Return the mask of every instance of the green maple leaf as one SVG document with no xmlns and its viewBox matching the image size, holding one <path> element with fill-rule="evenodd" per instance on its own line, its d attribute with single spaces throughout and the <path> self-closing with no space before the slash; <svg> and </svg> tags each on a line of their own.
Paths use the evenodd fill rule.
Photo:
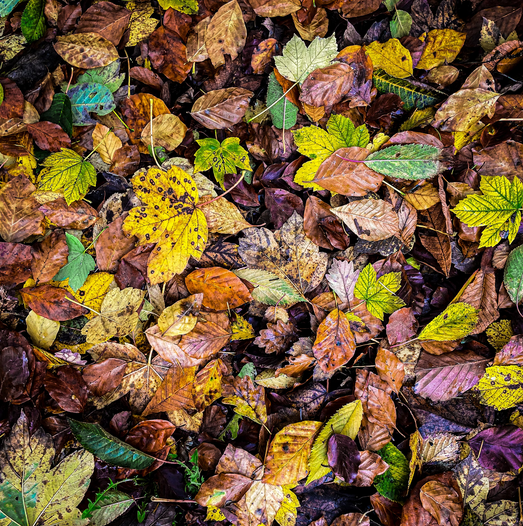
<svg viewBox="0 0 523 526">
<path fill-rule="evenodd" d="M 297 82 L 302 83 L 310 73 L 316 69 L 328 66 L 338 53 L 335 34 L 328 38 L 322 38 L 316 37 L 307 48 L 303 40 L 296 35 L 285 45 L 281 56 L 274 57 L 276 66 L 281 75 L 293 82 Z"/>
<path fill-rule="evenodd" d="M 66 241 L 69 249 L 68 262 L 55 276 L 53 280 L 62 281 L 69 278 L 69 285 L 75 293 L 79 288 L 83 286 L 90 272 L 95 269 L 96 265 L 94 259 L 91 255 L 86 253 L 86 250 L 80 240 L 66 232 Z"/>
<path fill-rule="evenodd" d="M 481 176 L 480 188 L 482 195 L 469 195 L 452 210 L 461 221 L 470 227 L 486 226 L 481 235 L 479 247 L 489 247 L 497 245 L 503 239 L 508 238 L 510 243 L 514 240 L 521 224 L 521 210 L 523 206 L 523 183 L 515 176 L 511 184 L 505 176 Z"/>
<path fill-rule="evenodd" d="M 294 141 L 300 153 L 312 158 L 296 172 L 295 182 L 305 187 L 309 187 L 319 191 L 324 189 L 312 181 L 317 171 L 322 162 L 338 149 L 356 146 L 364 148 L 369 142 L 369 133 L 364 124 L 356 128 L 350 119 L 341 115 L 331 115 L 327 123 L 327 131 L 317 126 L 309 126 L 293 131 Z"/>
<path fill-rule="evenodd" d="M 224 176 L 228 173 L 236 173 L 238 168 L 246 170 L 251 170 L 248 153 L 244 148 L 240 146 L 240 139 L 236 137 L 226 138 L 221 144 L 217 139 L 209 138 L 196 141 L 200 146 L 195 155 L 195 164 L 194 168 L 195 172 L 208 170 L 212 168 L 215 178 L 220 185 L 224 190 Z"/>
<path fill-rule="evenodd" d="M 377 279 L 377 275 L 372 264 L 368 264 L 360 273 L 354 289 L 354 296 L 359 299 L 364 300 L 368 311 L 379 319 L 383 320 L 385 313 L 390 314 L 406 305 L 403 300 L 394 294 L 401 286 L 401 274 L 398 272 L 388 273 Z"/>
</svg>

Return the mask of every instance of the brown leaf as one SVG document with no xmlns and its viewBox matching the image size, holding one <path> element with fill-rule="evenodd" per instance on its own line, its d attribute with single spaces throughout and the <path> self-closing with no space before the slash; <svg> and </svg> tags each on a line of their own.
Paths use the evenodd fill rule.
<svg viewBox="0 0 523 526">
<path fill-rule="evenodd" d="M 279 45 L 278 41 L 273 38 L 269 38 L 260 42 L 254 50 L 251 59 L 251 65 L 254 74 L 260 75 L 265 73 L 265 69 L 270 65 L 273 55 L 278 51 Z"/>
<path fill-rule="evenodd" d="M 325 37 L 328 31 L 329 21 L 326 10 L 320 7 L 314 10 L 315 14 L 310 23 L 304 24 L 301 23 L 297 13 L 292 13 L 293 22 L 300 36 L 304 40 L 311 41 L 318 37 L 322 38 Z M 306 22 L 309 18 L 308 16 Z"/>
<path fill-rule="evenodd" d="M 267 323 L 267 329 L 262 329 L 254 341 L 254 344 L 264 349 L 267 354 L 275 353 L 280 354 L 288 350 L 289 348 L 298 338 L 295 325 L 292 322 L 286 323 L 278 319 L 276 323 Z"/>
<path fill-rule="evenodd" d="M 61 148 L 68 148 L 71 144 L 71 140 L 65 131 L 57 124 L 45 121 L 40 121 L 26 126 L 29 133 L 33 138 L 38 147 L 43 150 L 47 150 L 53 152 L 59 152 Z"/>
<path fill-rule="evenodd" d="M 389 465 L 376 453 L 366 450 L 360 452 L 360 462 L 356 478 L 353 483 L 354 486 L 359 487 L 370 487 L 373 483 L 375 477 L 384 473 L 389 469 Z"/>
<path fill-rule="evenodd" d="M 386 327 L 388 341 L 390 345 L 395 345 L 406 341 L 412 338 L 416 335 L 418 327 L 418 322 L 414 315 L 412 308 L 404 307 L 391 314 L 389 318 L 389 321 Z"/>
<path fill-rule="evenodd" d="M 394 353 L 386 349 L 379 347 L 375 362 L 376 368 L 381 379 L 388 383 L 394 392 L 398 393 L 402 386 L 405 375 L 403 363 L 398 359 Z"/>
<path fill-rule="evenodd" d="M 31 275 L 31 271 L 32 255 L 30 246 L 17 243 L 6 243 L 0 242 L 0 285 L 5 285 L 11 288 L 15 286 L 19 283 L 25 282 Z"/>
<path fill-rule="evenodd" d="M 49 394 L 58 405 L 62 409 L 67 412 L 76 413 L 82 413 L 87 403 L 88 393 L 88 389 L 80 373 L 73 367 L 68 365 L 59 368 L 55 373 L 48 371 L 44 381 L 45 387 Z"/>
<path fill-rule="evenodd" d="M 124 360 L 113 358 L 109 358 L 99 363 L 87 365 L 83 370 L 82 375 L 84 380 L 93 395 L 98 396 L 102 396 L 116 388 L 122 382 L 127 364 Z"/>
<path fill-rule="evenodd" d="M 90 311 L 76 303 L 76 299 L 65 289 L 56 287 L 49 284 L 45 284 L 38 287 L 29 287 L 21 289 L 20 293 L 25 303 L 40 316 L 57 321 L 67 321 L 86 314 Z"/>
<path fill-rule="evenodd" d="M 341 7 L 344 18 L 354 18 L 370 14 L 377 10 L 380 6 L 381 3 L 380 0 L 355 0 L 349 3 L 343 1 L 340 7 Z"/>
<path fill-rule="evenodd" d="M 42 224 L 44 217 L 35 198 L 30 195 L 37 189 L 25 175 L 20 175 L 7 182 L 0 190 L 0 235 L 6 242 L 19 242 L 34 234 L 42 234 L 44 230 Z"/>
<path fill-rule="evenodd" d="M 92 137 L 93 141 L 93 148 L 95 148 L 104 162 L 110 165 L 112 164 L 115 154 L 122 146 L 122 141 L 107 127 L 101 124 L 97 123 L 93 131 Z"/>
<path fill-rule="evenodd" d="M 194 119 L 208 129 L 221 129 L 230 127 L 241 121 L 247 109 L 250 98 L 254 95 L 251 91 L 241 88 L 232 87 L 218 90 L 211 91 L 196 100 L 191 110 L 191 114 Z"/>
<path fill-rule="evenodd" d="M 203 305 L 211 309 L 218 310 L 224 310 L 236 308 L 253 299 L 252 298 L 246 286 L 235 274 L 228 270 L 218 267 L 213 267 L 194 271 L 186 277 L 186 286 L 191 294 L 203 293 Z"/>
<path fill-rule="evenodd" d="M 146 416 L 152 413 L 171 411 L 178 409 L 193 410 L 195 409 L 193 398 L 193 385 L 197 367 L 183 368 L 176 365 L 170 368 L 165 376 L 161 385 L 159 386 L 151 400 L 141 415 Z"/>
<path fill-rule="evenodd" d="M 100 235 L 95 245 L 96 253 L 96 260 L 98 269 L 102 271 L 115 272 L 118 268 L 121 258 L 132 250 L 137 240 L 134 236 L 128 237 L 123 233 L 122 226 L 127 213 L 124 213 L 109 225 Z"/>
<path fill-rule="evenodd" d="M 0 106 L 0 119 L 22 118 L 24 111 L 24 97 L 21 91 L 15 82 L 7 78 L 0 78 L 0 83 L 3 87 L 4 95 L 3 103 Z"/>
<path fill-rule="evenodd" d="M 239 501 L 251 486 L 253 482 L 251 479 L 243 475 L 235 473 L 221 473 L 211 477 L 204 482 L 200 488 L 197 494 L 194 498 L 197 503 L 202 506 L 211 506 L 223 507 L 228 502 L 235 502 Z"/>
<path fill-rule="evenodd" d="M 236 447 L 229 443 L 220 459 L 216 468 L 216 474 L 223 473 L 236 473 L 251 478 L 259 471 L 262 466 L 262 464 L 260 460 L 243 449 Z"/>
<path fill-rule="evenodd" d="M 402 511 L 401 505 L 390 500 L 376 492 L 375 494 L 370 497 L 371 503 L 379 519 L 383 524 L 385 526 L 396 526 L 400 523 Z"/>
<path fill-rule="evenodd" d="M 437 204 L 432 207 L 420 213 L 419 222 L 420 224 L 428 227 L 433 230 L 429 230 L 423 229 L 423 232 L 417 231 L 422 244 L 434 257 L 437 261 L 446 277 L 450 276 L 451 264 L 451 247 L 449 235 L 446 235 L 446 221 L 443 213 L 441 204 Z"/>
<path fill-rule="evenodd" d="M 330 211 L 331 207 L 326 203 L 314 196 L 309 196 L 305 205 L 304 222 L 304 230 L 307 236 L 318 246 L 331 250 L 345 250 L 350 245 L 350 240 L 343 228 L 341 221 Z"/>
<path fill-rule="evenodd" d="M 239 210 L 234 204 L 224 198 L 215 200 L 207 205 L 201 207 L 207 221 L 209 232 L 227 234 L 236 234 L 242 230 L 254 226 L 247 222 Z M 209 196 L 205 196 L 199 200 L 202 205 L 213 198 Z"/>
<path fill-rule="evenodd" d="M 297 0 L 248 0 L 257 15 L 261 17 L 281 17 L 286 16 L 297 11 L 301 8 L 301 3 Z"/>
<path fill-rule="evenodd" d="M 463 513 L 463 506 L 462 499 L 458 492 L 451 487 L 445 485 L 438 481 L 429 481 L 420 488 L 420 498 L 424 508 L 435 518 L 440 526 L 446 526 L 449 524 L 453 526 L 459 526 Z"/>
<path fill-rule="evenodd" d="M 35 358 L 31 347 L 25 338 L 20 334 L 13 331 L 0 330 L 0 342 L 2 346 L 2 351 L 0 354 L 0 372 L 2 379 L 0 386 L 0 399 L 4 402 L 10 402 L 22 396 L 26 390 L 26 385 L 29 380 L 32 370 L 35 364 Z"/>
<path fill-rule="evenodd" d="M 181 83 L 185 80 L 191 68 L 191 62 L 187 61 L 187 55 L 186 46 L 178 35 L 162 26 L 155 30 L 150 36 L 148 41 L 149 51 L 149 57 L 154 68 L 161 73 L 174 82 Z"/>
<path fill-rule="evenodd" d="M 118 45 L 128 25 L 131 15 L 131 11 L 123 7 L 119 6 L 107 1 L 102 1 L 89 7 L 81 17 L 76 28 L 75 33 L 89 33 L 93 32 L 102 36 L 116 46 Z"/>
<path fill-rule="evenodd" d="M 130 430 L 125 439 L 125 442 L 138 449 L 146 453 L 153 455 L 157 453 L 165 447 L 167 441 L 174 432 L 176 428 L 172 423 L 166 420 L 158 419 L 154 419 L 141 422 L 136 425 Z"/>
<path fill-rule="evenodd" d="M 396 428 L 396 408 L 394 403 L 391 398 L 389 393 L 371 385 L 368 388 L 368 398 L 367 403 L 368 411 L 366 415 L 370 423 L 374 423 L 387 428 L 391 431 Z"/>
<path fill-rule="evenodd" d="M 177 116 L 170 114 L 163 114 L 156 117 L 152 121 L 152 128 L 154 145 L 162 146 L 168 151 L 172 151 L 181 144 L 187 131 L 187 127 Z M 141 137 L 143 143 L 148 147 L 151 143 L 151 121 L 143 129 Z"/>
<path fill-rule="evenodd" d="M 512 140 L 508 140 L 496 145 L 478 151 L 473 149 L 473 159 L 478 175 L 495 175 L 502 174 L 511 181 L 516 177 L 523 178 L 523 144 Z"/>
<path fill-rule="evenodd" d="M 163 82 L 160 76 L 148 69 L 140 66 L 135 66 L 130 69 L 130 77 L 154 89 L 161 90 L 163 85 Z"/>
<path fill-rule="evenodd" d="M 334 309 L 320 325 L 313 348 L 313 352 L 322 370 L 326 372 L 333 372 L 350 360 L 354 354 L 356 346 L 353 334 L 345 314 L 338 309 Z"/>
<path fill-rule="evenodd" d="M 383 176 L 375 172 L 362 163 L 351 162 L 344 159 L 350 159 L 360 161 L 366 159 L 370 152 L 365 148 L 351 147 L 349 148 L 342 148 L 331 154 L 320 166 L 314 178 L 313 182 L 328 190 L 352 197 L 357 196 L 365 196 L 370 192 L 377 192 L 381 186 L 383 180 Z"/>
<path fill-rule="evenodd" d="M 323 68 L 314 70 L 305 80 L 302 85 L 300 98 L 301 102 L 314 106 L 332 106 L 342 100 L 351 89 L 354 77 L 354 71 L 351 66 L 345 63 L 339 62 Z"/>
<path fill-rule="evenodd" d="M 138 147 L 135 145 L 127 144 L 116 151 L 113 158 L 113 162 L 110 168 L 111 172 L 121 176 L 127 177 L 134 174 L 139 167 L 140 163 L 140 155 Z"/>
<path fill-rule="evenodd" d="M 211 16 L 208 16 L 193 27 L 193 31 L 188 36 L 186 53 L 188 62 L 201 62 L 207 60 L 209 57 L 205 45 L 205 40 L 206 34 L 210 21 Z"/>
<path fill-rule="evenodd" d="M 225 54 L 230 55 L 231 60 L 234 60 L 243 49 L 246 41 L 247 32 L 241 9 L 237 0 L 232 0 L 221 6 L 211 20 L 205 35 L 205 45 L 210 59 L 214 67 L 217 68 L 225 63 Z"/>
<path fill-rule="evenodd" d="M 267 422 L 267 410 L 265 398 L 265 389 L 261 386 L 255 386 L 250 376 L 247 375 L 242 378 L 238 376 L 234 378 L 232 385 L 227 385 L 227 395 L 223 399 L 224 404 L 234 405 L 234 411 L 238 414 L 246 417 L 261 425 Z"/>
<path fill-rule="evenodd" d="M 78 68 L 91 69 L 99 67 L 104 67 L 118 59 L 119 55 L 113 43 L 96 33 L 91 32 L 76 35 L 72 34 L 64 36 L 58 36 L 57 41 L 54 45 L 55 51 L 68 63 L 73 66 Z"/>
<path fill-rule="evenodd" d="M 368 516 L 358 513 L 347 513 L 336 518 L 331 524 L 331 526 L 370 526 L 370 520 Z"/>
<path fill-rule="evenodd" d="M 370 199 L 355 200 L 346 205 L 331 209 L 332 212 L 336 215 L 355 233 L 361 238 L 368 241 L 377 241 L 399 235 L 400 231 L 398 215 L 390 204 L 382 200 Z"/>
<path fill-rule="evenodd" d="M 57 226 L 70 229 L 85 230 L 94 224 L 98 218 L 97 212 L 89 205 L 84 201 L 76 201 L 67 206 L 65 199 L 61 198 L 41 205 L 39 209 L 46 217 L 50 221 Z"/>
</svg>

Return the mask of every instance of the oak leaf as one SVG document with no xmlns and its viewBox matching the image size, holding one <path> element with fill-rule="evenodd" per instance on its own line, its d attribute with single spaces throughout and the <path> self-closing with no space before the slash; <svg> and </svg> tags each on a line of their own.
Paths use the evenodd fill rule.
<svg viewBox="0 0 523 526">
<path fill-rule="evenodd" d="M 207 224 L 202 211 L 196 206 L 198 202 L 198 190 L 191 176 L 174 165 L 166 172 L 153 167 L 148 170 L 147 174 L 137 173 L 132 180 L 135 193 L 143 202 L 145 206 L 133 208 L 124 222 L 123 229 L 129 235 L 135 235 L 139 240 L 139 244 L 157 243 L 148 260 L 148 277 L 152 284 L 165 282 L 184 270 L 190 257 L 198 259 L 202 255 L 207 239 Z"/>
</svg>

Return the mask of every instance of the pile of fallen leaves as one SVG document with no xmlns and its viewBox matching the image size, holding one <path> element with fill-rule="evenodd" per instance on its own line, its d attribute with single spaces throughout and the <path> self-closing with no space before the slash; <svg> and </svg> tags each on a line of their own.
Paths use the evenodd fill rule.
<svg viewBox="0 0 523 526">
<path fill-rule="evenodd" d="M 0 526 L 84 525 L 393 526 L 516 526 L 522 520 L 523 412 L 523 40 L 523 9 L 519 0 L 133 0 L 69 3 L 65 0 L 0 1 Z"/>
</svg>

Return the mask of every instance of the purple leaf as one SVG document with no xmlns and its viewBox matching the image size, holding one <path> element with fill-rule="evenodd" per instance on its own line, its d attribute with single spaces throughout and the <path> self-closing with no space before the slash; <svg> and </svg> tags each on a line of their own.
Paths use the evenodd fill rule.
<svg viewBox="0 0 523 526">
<path fill-rule="evenodd" d="M 345 482 L 349 484 L 354 482 L 356 478 L 361 460 L 360 453 L 354 440 L 347 436 L 339 434 L 333 434 L 328 442 L 328 447 L 327 456 L 329 465 L 335 475 Z"/>
<path fill-rule="evenodd" d="M 487 429 L 481 432 L 469 441 L 469 445 L 476 454 L 479 454 L 478 461 L 483 467 L 497 471 L 504 472 L 511 470 L 517 470 L 521 468 L 523 464 L 523 430 L 513 425 L 507 425 Z"/>
</svg>

